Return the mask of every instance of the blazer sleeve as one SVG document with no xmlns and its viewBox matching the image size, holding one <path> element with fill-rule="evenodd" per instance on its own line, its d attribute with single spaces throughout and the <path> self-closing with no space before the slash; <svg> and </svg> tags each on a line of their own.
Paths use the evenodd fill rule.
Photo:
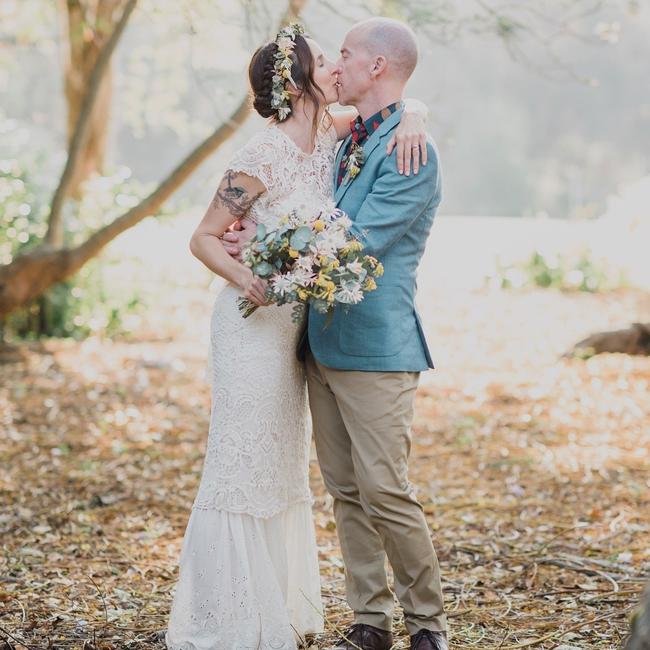
<svg viewBox="0 0 650 650">
<path fill-rule="evenodd" d="M 434 147 L 428 142 L 428 161 L 426 166 L 421 166 L 418 174 L 407 176 L 398 174 L 396 164 L 396 149 L 390 156 L 386 156 L 379 169 L 378 175 L 370 191 L 361 205 L 353 222 L 351 232 L 364 246 L 364 253 L 379 258 L 406 233 L 411 225 L 430 204 L 438 206 L 441 195 L 441 178 L 437 153 Z"/>
</svg>

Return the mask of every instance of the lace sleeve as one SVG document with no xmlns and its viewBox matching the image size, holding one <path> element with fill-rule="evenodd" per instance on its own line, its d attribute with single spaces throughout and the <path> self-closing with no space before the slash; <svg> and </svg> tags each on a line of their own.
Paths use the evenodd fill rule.
<svg viewBox="0 0 650 650">
<path fill-rule="evenodd" d="M 274 179 L 274 169 L 273 158 L 275 151 L 273 144 L 267 134 L 267 129 L 256 134 L 240 149 L 234 154 L 229 163 L 227 168 L 235 172 L 242 172 L 252 177 L 258 178 L 269 191 L 272 187 Z"/>
</svg>

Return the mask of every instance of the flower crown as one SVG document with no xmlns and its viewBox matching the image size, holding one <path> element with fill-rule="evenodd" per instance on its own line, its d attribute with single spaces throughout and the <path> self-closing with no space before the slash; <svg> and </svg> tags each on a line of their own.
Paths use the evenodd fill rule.
<svg viewBox="0 0 650 650">
<path fill-rule="evenodd" d="M 276 110 L 279 122 L 285 120 L 291 112 L 290 99 L 290 93 L 284 88 L 287 79 L 297 90 L 297 86 L 291 75 L 291 69 L 292 65 L 291 54 L 295 46 L 295 36 L 304 34 L 304 27 L 298 23 L 292 23 L 279 31 L 275 40 L 278 50 L 274 55 L 274 74 L 272 80 L 272 90 L 271 107 Z"/>
</svg>

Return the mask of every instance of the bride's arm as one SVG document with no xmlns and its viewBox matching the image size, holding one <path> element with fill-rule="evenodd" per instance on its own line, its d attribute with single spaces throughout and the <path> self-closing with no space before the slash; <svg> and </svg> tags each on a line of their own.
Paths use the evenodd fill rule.
<svg viewBox="0 0 650 650">
<path fill-rule="evenodd" d="M 224 248 L 221 238 L 229 227 L 236 221 L 245 217 L 254 201 L 267 190 L 259 179 L 240 172 L 234 172 L 229 169 L 225 174 L 208 209 L 190 239 L 190 249 L 193 255 L 199 259 L 210 270 L 241 288 L 244 297 L 259 305 L 265 304 L 266 283 L 253 274 L 251 270 L 229 255 Z"/>
<path fill-rule="evenodd" d="M 336 131 L 338 140 L 342 140 L 350 134 L 350 123 L 358 117 L 359 113 L 355 108 L 347 107 L 330 112 L 333 120 L 333 125 Z"/>
</svg>

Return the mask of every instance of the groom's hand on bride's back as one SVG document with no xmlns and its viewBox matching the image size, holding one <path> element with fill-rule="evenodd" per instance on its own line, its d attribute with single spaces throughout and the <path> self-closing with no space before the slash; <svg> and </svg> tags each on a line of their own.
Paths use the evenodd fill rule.
<svg viewBox="0 0 650 650">
<path fill-rule="evenodd" d="M 222 240 L 225 251 L 232 257 L 241 261 L 241 256 L 242 248 L 246 243 L 252 239 L 255 234 L 256 230 L 255 224 L 251 220 L 244 219 L 235 222 L 224 234 Z"/>
</svg>

